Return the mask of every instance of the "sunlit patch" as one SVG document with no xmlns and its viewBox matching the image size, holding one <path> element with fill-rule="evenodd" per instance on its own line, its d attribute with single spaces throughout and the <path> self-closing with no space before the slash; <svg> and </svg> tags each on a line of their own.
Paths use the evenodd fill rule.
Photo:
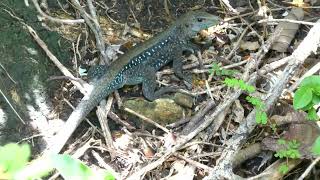
<svg viewBox="0 0 320 180">
<path fill-rule="evenodd" d="M 44 86 L 39 79 L 39 76 L 35 76 L 32 82 L 33 82 L 30 89 L 34 89 L 33 90 L 31 94 L 25 94 L 24 97 L 30 101 L 31 101 L 35 104 L 27 104 L 26 106 L 28 114 L 29 117 L 31 121 L 30 122 L 33 128 L 38 130 L 43 136 L 44 140 L 48 143 L 50 138 L 53 134 L 59 130 L 64 123 L 62 120 L 56 119 L 49 121 L 48 117 L 55 118 L 56 116 L 53 112 L 53 106 L 48 100 L 47 93 L 46 95 Z"/>
<path fill-rule="evenodd" d="M 8 119 L 7 115 L 6 114 L 0 106 L 0 123 L 1 125 L 5 125 Z"/>
</svg>

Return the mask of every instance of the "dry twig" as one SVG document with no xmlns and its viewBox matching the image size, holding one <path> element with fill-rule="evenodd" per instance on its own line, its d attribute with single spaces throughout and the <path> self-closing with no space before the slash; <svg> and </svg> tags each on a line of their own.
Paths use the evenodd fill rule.
<svg viewBox="0 0 320 180">
<path fill-rule="evenodd" d="M 43 12 L 40 7 L 37 1 L 38 0 L 32 0 L 33 3 L 36 9 L 42 17 L 49 20 L 53 22 L 67 24 L 73 25 L 75 24 L 82 23 L 86 22 L 82 19 L 61 19 L 50 16 Z"/>
<path fill-rule="evenodd" d="M 320 43 L 320 19 L 316 24 L 309 32 L 307 36 L 293 53 L 292 55 L 288 57 L 290 59 L 289 63 L 283 72 L 283 75 L 279 78 L 278 82 L 274 84 L 271 91 L 268 93 L 267 97 L 268 97 L 265 103 L 267 110 L 270 109 L 282 92 L 286 85 L 289 80 L 293 75 L 298 68 L 311 53 L 316 51 Z M 215 166 L 213 171 L 205 178 L 206 180 L 226 178 L 232 178 L 229 173 L 232 171 L 231 167 L 232 167 L 231 163 L 236 153 L 240 148 L 244 141 L 256 126 L 255 113 L 254 109 L 247 117 L 246 119 L 239 127 L 236 131 L 234 136 L 227 141 L 227 148 L 223 152 L 219 160 L 218 159 L 219 163 Z M 252 78 L 257 75 L 253 73 Z"/>
</svg>

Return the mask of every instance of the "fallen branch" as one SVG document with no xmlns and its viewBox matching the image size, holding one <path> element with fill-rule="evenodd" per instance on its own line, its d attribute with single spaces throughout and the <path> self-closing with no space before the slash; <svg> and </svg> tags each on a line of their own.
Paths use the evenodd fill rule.
<svg viewBox="0 0 320 180">
<path fill-rule="evenodd" d="M 306 177 L 317 163 L 320 161 L 320 157 L 319 157 L 314 160 L 313 161 L 304 172 L 299 178 L 298 180 L 302 180 L 306 178 Z"/>
<path fill-rule="evenodd" d="M 286 85 L 298 68 L 312 52 L 316 52 L 316 51 L 320 44 L 320 19 L 309 32 L 307 36 L 289 58 L 290 60 L 283 72 L 283 75 L 279 79 L 274 85 L 270 91 L 267 96 L 266 105 L 266 109 L 269 110 L 276 101 L 281 94 Z M 204 179 L 208 180 L 215 179 L 231 178 L 228 173 L 232 172 L 232 162 L 235 154 L 241 147 L 243 143 L 256 126 L 255 113 L 254 109 L 247 117 L 245 121 L 239 127 L 236 131 L 234 136 L 228 140 L 226 149 L 223 152 L 219 160 L 217 166 L 215 166 L 213 171 Z"/>
</svg>

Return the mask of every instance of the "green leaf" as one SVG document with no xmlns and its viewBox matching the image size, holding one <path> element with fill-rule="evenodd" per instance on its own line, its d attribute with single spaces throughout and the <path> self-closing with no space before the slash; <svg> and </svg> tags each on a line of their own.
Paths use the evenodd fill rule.
<svg viewBox="0 0 320 180">
<path fill-rule="evenodd" d="M 292 158 L 290 159 L 300 158 L 301 156 L 300 152 L 296 149 L 290 149 L 288 150 L 287 151 L 287 157 Z"/>
<path fill-rule="evenodd" d="M 293 102 L 294 109 L 300 109 L 308 105 L 312 100 L 312 89 L 307 87 L 300 87 L 295 93 L 294 97 Z"/>
<path fill-rule="evenodd" d="M 280 145 L 286 145 L 287 144 L 286 140 L 282 139 L 278 139 L 277 143 Z"/>
<path fill-rule="evenodd" d="M 311 101 L 308 105 L 302 108 L 301 109 L 301 110 L 306 111 L 312 108 L 313 108 L 314 105 Z"/>
<path fill-rule="evenodd" d="M 300 85 L 302 87 L 310 87 L 318 89 L 317 87 L 320 87 L 320 76 L 318 75 L 311 75 L 313 76 L 309 76 L 303 79 Z"/>
<path fill-rule="evenodd" d="M 250 94 L 251 93 L 255 92 L 255 87 L 254 86 L 250 86 L 250 84 L 247 88 L 247 90 Z"/>
<path fill-rule="evenodd" d="M 288 145 L 290 149 L 295 149 L 299 148 L 300 144 L 297 140 L 292 140 L 288 142 Z"/>
<path fill-rule="evenodd" d="M 209 71 L 210 74 L 213 74 L 217 72 L 215 71 L 219 71 L 220 67 L 217 63 L 213 63 L 211 69 Z"/>
<path fill-rule="evenodd" d="M 315 105 L 320 103 L 320 96 L 315 94 L 313 94 L 313 96 L 312 103 L 315 104 Z"/>
<path fill-rule="evenodd" d="M 279 168 L 279 172 L 283 174 L 285 174 L 289 171 L 289 167 L 288 166 L 286 163 L 282 163 Z"/>
<path fill-rule="evenodd" d="M 236 79 L 225 78 L 224 83 L 225 84 L 229 87 L 234 87 L 236 85 L 237 81 Z"/>
<path fill-rule="evenodd" d="M 24 144 L 20 145 L 13 143 L 11 143 L 4 146 L 0 147 L 0 168 L 2 172 L 0 173 L 4 173 L 9 175 L 12 176 L 19 170 L 23 168 L 26 164 L 27 163 L 31 153 L 30 148 L 28 144 Z"/>
<path fill-rule="evenodd" d="M 307 119 L 310 120 L 317 120 L 320 118 L 318 116 L 315 108 L 312 108 L 308 110 L 308 112 Z"/>
<path fill-rule="evenodd" d="M 256 113 L 256 123 L 258 124 L 262 124 L 263 125 L 267 124 L 267 119 L 268 121 L 267 116 L 267 114 L 263 111 L 257 110 Z"/>
<path fill-rule="evenodd" d="M 312 147 L 312 150 L 311 151 L 316 155 L 320 155 L 320 136 L 318 137 L 317 138 L 314 143 Z"/>
<path fill-rule="evenodd" d="M 64 155 L 58 154 L 56 155 L 52 155 L 51 160 L 54 167 L 60 172 L 64 179 L 69 180 L 77 179 L 78 180 L 89 180 L 93 179 L 100 180 L 115 180 L 115 177 L 110 172 L 106 171 L 100 171 L 94 172 L 87 166 L 80 161 L 76 159 L 74 159 L 70 156 L 68 155 Z"/>
<path fill-rule="evenodd" d="M 73 158 L 68 155 L 62 154 L 55 154 L 57 155 L 52 155 L 51 160 L 53 164 L 54 167 L 60 172 L 64 179 L 71 180 L 71 179 L 84 180 L 89 180 L 92 175 L 94 174 L 89 167 L 82 163 L 81 161 L 73 159 Z"/>
<path fill-rule="evenodd" d="M 279 150 L 279 152 L 278 150 L 274 156 L 280 158 L 281 159 L 285 157 L 285 151 L 283 150 Z"/>
</svg>

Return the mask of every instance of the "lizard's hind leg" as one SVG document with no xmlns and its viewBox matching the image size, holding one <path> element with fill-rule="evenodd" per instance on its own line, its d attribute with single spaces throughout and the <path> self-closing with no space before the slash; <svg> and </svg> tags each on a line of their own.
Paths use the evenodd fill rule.
<svg viewBox="0 0 320 180">
<path fill-rule="evenodd" d="M 156 80 L 156 71 L 152 68 L 148 68 L 145 70 L 145 74 L 146 73 L 142 82 L 142 90 L 144 95 L 148 100 L 152 101 L 158 98 L 162 95 L 166 93 L 175 92 L 180 88 L 178 87 L 163 87 L 158 90 L 156 90 L 157 85 Z"/>
</svg>

